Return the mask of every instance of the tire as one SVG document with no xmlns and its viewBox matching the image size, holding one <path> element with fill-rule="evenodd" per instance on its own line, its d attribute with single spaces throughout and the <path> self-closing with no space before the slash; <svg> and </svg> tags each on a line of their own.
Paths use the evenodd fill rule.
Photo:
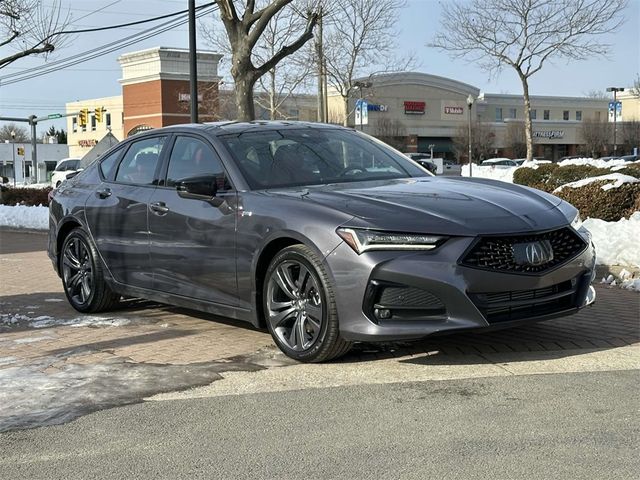
<svg viewBox="0 0 640 480">
<path fill-rule="evenodd" d="M 266 324 L 277 346 L 289 357 L 302 362 L 322 362 L 337 358 L 347 353 L 352 345 L 340 337 L 337 311 L 331 282 L 321 262 L 311 249 L 303 245 L 293 245 L 282 250 L 273 258 L 267 270 L 263 284 L 263 310 Z"/>
<path fill-rule="evenodd" d="M 119 301 L 120 295 L 113 293 L 105 281 L 103 268 L 97 252 L 84 229 L 77 227 L 70 232 L 63 242 L 60 258 L 60 270 L 65 294 L 72 307 L 81 313 L 94 313 L 109 310 Z"/>
</svg>

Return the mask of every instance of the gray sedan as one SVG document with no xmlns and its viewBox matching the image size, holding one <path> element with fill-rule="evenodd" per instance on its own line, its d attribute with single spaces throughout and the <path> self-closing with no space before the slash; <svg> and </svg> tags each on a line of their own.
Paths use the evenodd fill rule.
<svg viewBox="0 0 640 480">
<path fill-rule="evenodd" d="M 153 130 L 126 139 L 54 192 L 50 205 L 49 254 L 72 307 L 84 313 L 111 309 L 123 296 L 138 297 L 219 314 L 268 328 L 275 342 L 288 357 L 307 362 L 326 361 L 346 353 L 354 342 L 416 339 L 435 333 L 510 326 L 572 314 L 594 300 L 593 280 L 595 255 L 589 234 L 580 224 L 577 209 L 558 198 L 530 188 L 483 179 L 432 176 L 397 151 L 360 132 L 329 125 L 289 122 L 228 123 L 184 125 Z"/>
</svg>

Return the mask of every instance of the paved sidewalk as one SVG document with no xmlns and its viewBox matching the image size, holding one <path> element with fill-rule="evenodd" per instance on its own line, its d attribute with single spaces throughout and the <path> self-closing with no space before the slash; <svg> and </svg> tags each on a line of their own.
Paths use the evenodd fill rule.
<svg viewBox="0 0 640 480">
<path fill-rule="evenodd" d="M 41 358 L 53 359 L 49 367 L 55 370 L 68 363 L 79 364 L 96 363 L 117 359 L 131 362 L 180 365 L 216 361 L 252 355 L 260 351 L 275 349 L 268 332 L 256 330 L 248 324 L 199 312 L 140 301 L 126 302 L 116 311 L 94 316 L 81 315 L 70 307 L 63 294 L 60 280 L 55 273 L 45 252 L 46 235 L 39 233 L 8 232 L 0 230 L 0 368 L 27 364 Z M 442 355 L 513 353 L 605 349 L 636 344 L 640 341 L 640 294 L 614 287 L 597 286 L 598 299 L 595 305 L 573 316 L 523 327 L 482 334 L 463 334 L 430 338 L 417 342 L 403 344 L 359 345 L 343 362 L 395 357 L 437 350 Z M 18 314 L 24 315 L 17 325 L 7 326 L 7 319 Z M 55 319 L 56 325 L 46 326 L 53 321 L 47 317 Z"/>
</svg>

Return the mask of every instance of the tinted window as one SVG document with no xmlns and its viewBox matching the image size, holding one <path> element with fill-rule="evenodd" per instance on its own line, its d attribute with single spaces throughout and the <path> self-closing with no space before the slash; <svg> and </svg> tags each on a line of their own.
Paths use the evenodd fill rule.
<svg viewBox="0 0 640 480">
<path fill-rule="evenodd" d="M 159 159 L 166 137 L 153 137 L 132 143 L 119 166 L 115 180 L 119 182 L 132 183 L 142 185 L 152 185 Z"/>
<path fill-rule="evenodd" d="M 252 189 L 286 186 L 307 185 L 382 179 L 403 178 L 427 175 L 416 167 L 404 156 L 384 147 L 353 132 L 338 130 L 305 129 L 261 132 L 245 132 L 240 135 L 221 138 L 232 154 Z"/>
<path fill-rule="evenodd" d="M 121 156 L 123 149 L 120 149 L 112 153 L 101 159 L 99 164 L 100 170 L 104 178 L 108 180 L 112 181 L 114 177 L 118 161 Z"/>
<path fill-rule="evenodd" d="M 222 164 L 214 150 L 206 143 L 199 139 L 193 137 L 179 136 L 176 140 L 172 150 L 167 173 L 166 185 L 173 188 L 179 181 L 190 177 L 207 176 L 215 175 L 221 179 L 219 189 L 224 188 L 224 177 Z"/>
</svg>

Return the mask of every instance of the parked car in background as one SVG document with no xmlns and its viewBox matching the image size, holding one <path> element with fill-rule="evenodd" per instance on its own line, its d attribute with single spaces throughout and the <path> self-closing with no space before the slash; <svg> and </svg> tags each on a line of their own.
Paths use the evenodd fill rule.
<svg viewBox="0 0 640 480">
<path fill-rule="evenodd" d="M 80 171 L 80 165 L 81 159 L 77 158 L 67 158 L 59 161 L 55 169 L 52 174 L 51 180 L 51 184 L 53 188 L 58 188 L 62 182 L 66 179 L 67 175 L 76 172 Z"/>
<path fill-rule="evenodd" d="M 480 164 L 483 166 L 502 167 L 500 168 L 516 167 L 520 165 L 517 162 L 511 159 L 505 158 L 494 158 L 485 160 Z"/>
<path fill-rule="evenodd" d="M 125 295 L 209 312 L 267 328 L 277 346 L 288 356 L 307 363 L 324 361 L 344 355 L 354 342 L 405 341 L 439 333 L 515 326 L 572 314 L 594 301 L 595 250 L 574 206 L 548 193 L 505 182 L 450 176 L 433 176 L 400 153 L 365 134 L 335 125 L 301 122 L 258 122 L 179 125 L 149 130 L 122 141 L 53 192 L 49 208 L 48 252 L 70 304 L 79 312 L 92 313 L 111 309 Z"/>
<path fill-rule="evenodd" d="M 638 155 L 626 155 L 619 158 L 627 162 L 633 162 L 638 161 L 639 157 Z"/>
<path fill-rule="evenodd" d="M 403 154 L 421 166 L 426 169 L 431 173 L 435 175 L 437 170 L 437 165 L 431 161 L 431 157 L 430 154 L 422 153 L 411 152 Z"/>
</svg>

